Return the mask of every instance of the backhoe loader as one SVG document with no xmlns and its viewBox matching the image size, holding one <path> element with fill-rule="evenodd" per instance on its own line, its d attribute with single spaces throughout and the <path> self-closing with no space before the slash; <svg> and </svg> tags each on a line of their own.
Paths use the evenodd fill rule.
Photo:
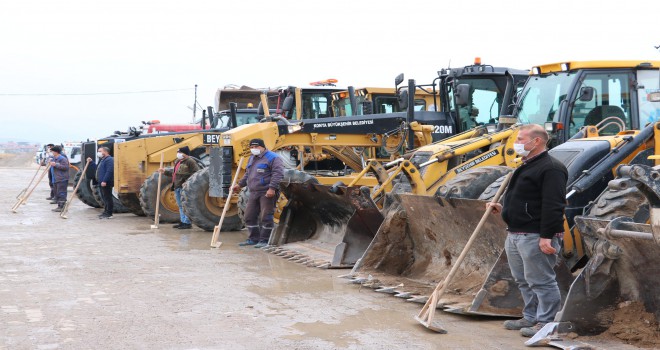
<svg viewBox="0 0 660 350">
<path fill-rule="evenodd" d="M 282 190 L 291 203 L 283 209 L 284 225 L 279 225 L 270 239 L 271 252 L 288 257 L 325 262 L 319 265 L 336 268 L 352 266 L 362 254 L 375 234 L 383 219 L 381 212 L 383 193 L 391 192 L 394 188 L 419 194 L 433 195 L 440 186 L 458 174 L 474 166 L 497 165 L 511 165 L 515 158 L 511 152 L 507 154 L 503 150 L 511 147 L 517 133 L 517 127 L 505 128 L 514 119 L 502 120 L 499 131 L 489 134 L 488 129 L 498 127 L 493 123 L 499 114 L 511 114 L 512 98 L 518 88 L 527 78 L 528 71 L 523 71 L 477 64 L 472 66 L 440 71 L 441 75 L 430 85 L 434 91 L 440 91 L 440 99 L 433 104 L 442 108 L 440 112 L 456 118 L 455 124 L 466 131 L 427 146 L 422 147 L 384 166 L 377 160 L 369 160 L 362 171 L 347 186 L 343 184 L 323 186 L 312 181 L 283 181 Z M 372 175 L 380 180 L 378 186 L 370 193 L 369 189 L 360 188 L 359 180 Z M 502 174 L 501 171 L 489 174 L 493 181 Z M 474 127 L 478 124 L 491 124 Z M 411 101 L 409 105 L 417 104 Z"/>
<path fill-rule="evenodd" d="M 565 293 L 572 279 L 568 271 L 580 269 L 589 258 L 578 230 L 573 226 L 573 218 L 584 211 L 586 206 L 600 194 L 613 176 L 613 168 L 620 163 L 644 163 L 653 146 L 648 131 L 635 132 L 658 113 L 658 103 L 650 98 L 650 93 L 658 91 L 660 62 L 630 61 L 593 61 L 589 62 L 570 62 L 534 67 L 530 78 L 521 92 L 512 117 L 519 122 L 543 124 L 551 136 L 551 154 L 566 164 L 569 171 L 569 182 L 587 183 L 571 194 L 567 205 L 563 257 L 566 264 L 557 276 Z M 484 210 L 485 200 L 489 199 L 498 183 L 484 177 L 491 170 L 477 168 L 458 174 L 433 196 L 399 193 L 392 194 L 393 203 L 383 211 L 384 220 L 374 238 L 350 275 L 355 283 L 363 283 L 414 301 L 424 302 L 435 285 L 445 277 Z M 505 255 L 501 254 L 506 233 L 500 218 L 490 217 L 458 274 L 449 294 L 440 302 L 451 311 L 460 313 L 507 316 L 519 316 L 522 304 L 517 288 L 509 274 Z M 625 157 L 621 158 L 623 148 L 630 149 Z M 513 152 L 512 148 L 505 146 L 504 153 Z M 604 168 L 603 159 L 610 159 Z M 414 177 L 407 180 L 414 184 Z"/>
</svg>

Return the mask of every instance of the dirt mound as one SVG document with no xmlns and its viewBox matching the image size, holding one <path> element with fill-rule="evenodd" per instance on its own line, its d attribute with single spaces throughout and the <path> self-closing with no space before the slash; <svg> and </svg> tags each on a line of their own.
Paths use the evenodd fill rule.
<svg viewBox="0 0 660 350">
<path fill-rule="evenodd" d="M 18 154 L 4 153 L 0 153 L 0 167 L 28 167 L 33 164 L 36 166 L 35 158 L 33 154 Z"/>
<path fill-rule="evenodd" d="M 640 302 L 623 302 L 618 305 L 617 309 L 608 312 L 608 317 L 612 320 L 612 324 L 608 330 L 603 335 L 614 337 L 634 346 L 649 348 L 655 348 L 660 347 L 660 327 L 654 315 L 646 311 L 644 305 Z"/>
</svg>

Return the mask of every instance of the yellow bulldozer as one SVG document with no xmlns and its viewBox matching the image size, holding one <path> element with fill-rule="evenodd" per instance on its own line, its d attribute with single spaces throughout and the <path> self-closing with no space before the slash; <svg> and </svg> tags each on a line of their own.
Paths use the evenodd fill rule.
<svg viewBox="0 0 660 350">
<path fill-rule="evenodd" d="M 324 262 L 318 265 L 335 268 L 351 267 L 363 254 L 382 222 L 383 193 L 408 191 L 419 194 L 433 195 L 438 188 L 456 175 L 472 167 L 488 165 L 512 165 L 515 156 L 502 150 L 511 147 L 516 135 L 516 126 L 507 128 L 505 123 L 516 120 L 511 118 L 497 125 L 493 123 L 500 114 L 510 114 L 513 96 L 528 76 L 528 71 L 478 64 L 450 70 L 443 70 L 429 89 L 441 92 L 435 105 L 442 109 L 438 112 L 450 116 L 454 121 L 454 125 L 465 131 L 432 144 L 418 148 L 387 164 L 374 160 L 368 161 L 362 171 L 349 182 L 326 185 L 307 180 L 282 182 L 281 188 L 289 203 L 283 210 L 284 223 L 278 226 L 271 237 L 269 251 L 288 258 L 303 261 Z M 365 178 L 376 178 L 379 184 L 374 188 L 361 188 L 359 181 Z M 500 173 L 491 172 L 490 176 L 494 181 Z"/>
<path fill-rule="evenodd" d="M 639 196 L 629 194 L 630 190 L 604 191 L 618 164 L 655 165 L 648 159 L 657 145 L 657 126 L 641 127 L 646 123 L 654 121 L 660 110 L 660 100 L 655 97 L 660 89 L 660 61 L 590 61 L 586 62 L 566 62 L 535 67 L 520 94 L 512 115 L 518 122 L 544 124 L 551 137 L 551 154 L 568 166 L 569 176 L 565 229 L 562 253 L 563 264 L 558 267 L 558 281 L 565 299 L 576 274 L 603 259 L 594 257 L 594 251 L 583 237 L 587 229 L 575 224 L 575 217 L 586 212 L 609 216 L 614 204 L 640 209 Z M 445 278 L 483 213 L 486 201 L 492 197 L 501 179 L 480 181 L 488 171 L 476 167 L 455 176 L 434 194 L 391 193 L 392 202 L 383 214 L 384 218 L 374 238 L 349 275 L 353 281 L 412 301 L 425 302 L 435 286 Z M 485 223 L 478 239 L 460 267 L 448 292 L 438 305 L 454 313 L 505 316 L 520 316 L 522 300 L 508 268 L 503 248 L 506 233 L 504 224 L 498 216 L 491 216 Z M 631 216 L 644 221 L 643 211 Z M 503 153 L 514 152 L 510 147 L 504 146 Z"/>
</svg>

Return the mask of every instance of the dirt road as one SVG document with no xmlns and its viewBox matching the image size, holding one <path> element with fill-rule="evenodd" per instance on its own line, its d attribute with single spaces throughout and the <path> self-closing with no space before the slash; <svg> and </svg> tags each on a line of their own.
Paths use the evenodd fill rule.
<svg viewBox="0 0 660 350">
<path fill-rule="evenodd" d="M 110 220 L 98 220 L 100 212 L 77 201 L 72 205 L 68 220 L 61 219 L 44 198 L 48 196 L 48 185 L 42 182 L 26 204 L 15 214 L 9 210 L 20 190 L 27 185 L 36 168 L 27 168 L 0 168 L 2 182 L 0 224 L 0 349 L 523 349 L 523 338 L 515 332 L 502 329 L 501 320 L 469 318 L 438 312 L 437 316 L 450 333 L 443 335 L 431 332 L 412 320 L 422 306 L 356 287 L 337 277 L 346 270 L 323 270 L 301 266 L 252 247 L 238 247 L 237 243 L 245 238 L 245 232 L 222 233 L 220 240 L 224 243 L 220 249 L 209 249 L 211 234 L 198 229 L 180 231 L 163 224 L 159 230 L 150 230 L 150 219 L 123 213 Z M 604 348 L 633 349 L 621 344 L 599 343 Z"/>
</svg>

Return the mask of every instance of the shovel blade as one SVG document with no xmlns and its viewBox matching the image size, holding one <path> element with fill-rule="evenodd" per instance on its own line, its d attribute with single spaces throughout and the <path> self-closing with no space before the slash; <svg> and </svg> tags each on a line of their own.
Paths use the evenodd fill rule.
<svg viewBox="0 0 660 350">
<path fill-rule="evenodd" d="M 443 328 L 441 324 L 438 320 L 434 320 L 430 323 L 426 320 L 418 316 L 415 316 L 415 320 L 428 329 L 441 334 L 446 334 L 447 330 Z"/>
</svg>

